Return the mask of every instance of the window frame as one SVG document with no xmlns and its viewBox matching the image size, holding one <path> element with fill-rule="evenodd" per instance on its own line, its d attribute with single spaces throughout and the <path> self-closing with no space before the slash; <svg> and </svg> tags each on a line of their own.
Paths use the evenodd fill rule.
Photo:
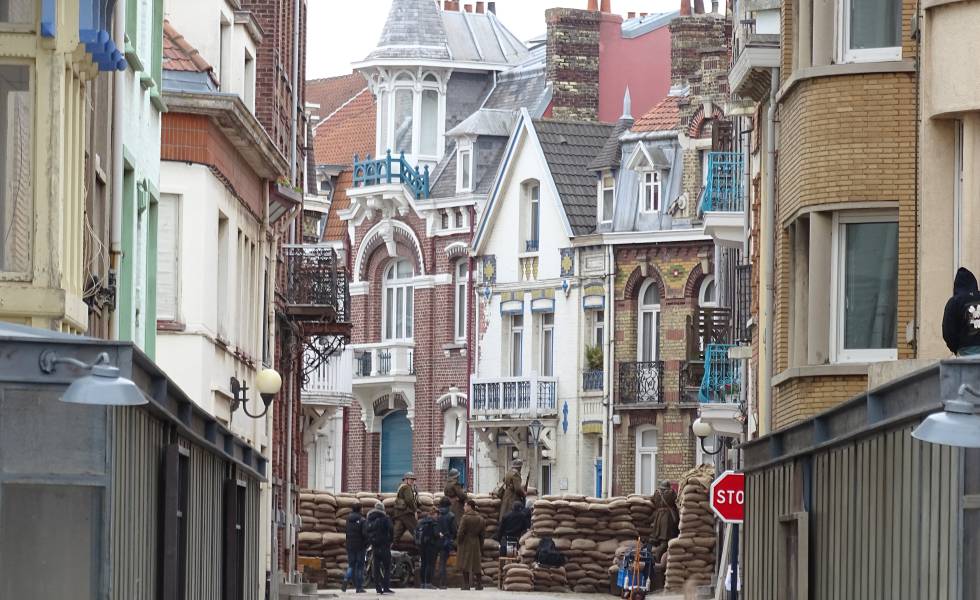
<svg viewBox="0 0 980 600">
<path fill-rule="evenodd" d="M 526 214 L 526 227 L 522 234 L 523 241 L 518 253 L 534 253 L 540 250 L 541 242 L 541 185 L 538 179 L 527 179 L 521 183 L 522 206 Z M 531 240 L 537 242 L 537 250 L 528 250 L 528 244 Z M 536 194 L 531 192 L 537 190 Z"/>
<path fill-rule="evenodd" d="M 643 494 L 642 483 L 642 463 L 641 456 L 648 454 L 651 456 L 651 464 L 652 468 L 651 481 L 651 490 L 645 495 L 651 495 L 656 488 L 657 482 L 657 457 L 659 445 L 659 432 L 655 425 L 646 425 L 637 428 L 634 432 L 634 459 L 635 463 L 634 484 L 634 492 L 637 494 Z M 643 434 L 653 430 L 656 434 L 656 446 L 645 446 L 642 444 L 643 440 Z"/>
<path fill-rule="evenodd" d="M 464 258 L 457 261 L 454 267 L 454 339 L 458 342 L 465 342 L 467 337 L 468 313 L 468 300 L 466 292 L 469 272 L 468 267 L 468 260 Z"/>
<path fill-rule="evenodd" d="M 37 129 L 36 125 L 38 96 L 37 91 L 37 70 L 33 60 L 12 58 L 4 58 L 0 63 L 2 67 L 25 68 L 27 76 L 29 100 L 27 104 L 29 108 L 29 147 L 26 154 L 29 158 L 29 165 L 27 171 L 30 182 L 25 201 L 25 235 L 26 233 L 24 263 L 20 266 L 24 269 L 14 268 L 7 269 L 0 266 L 0 281 L 30 281 L 33 277 L 35 260 L 34 246 L 36 238 L 35 231 L 37 225 L 35 211 L 35 196 L 39 182 L 34 179 L 34 164 L 33 157 L 38 148 Z M 9 223 L 1 222 L 2 227 L 8 227 Z M 4 203 L 8 202 L 5 196 L 0 198 Z M 13 177 L 8 176 L 6 181 L 13 181 Z M 5 28 L 5 32 L 14 31 Z"/>
<path fill-rule="evenodd" d="M 523 324 L 524 318 L 523 312 L 510 315 L 509 350 L 510 350 L 509 363 L 509 369 L 511 377 L 519 377 L 523 376 L 523 366 L 524 328 Z M 520 317 L 520 325 L 514 322 Z"/>
<path fill-rule="evenodd" d="M 699 307 L 711 308 L 715 308 L 719 306 L 718 297 L 718 290 L 717 281 L 714 275 L 706 275 L 703 279 L 699 287 L 698 298 L 698 303 Z M 710 285 L 714 285 L 714 300 L 710 301 L 706 301 L 706 293 Z"/>
<path fill-rule="evenodd" d="M 605 171 L 599 177 L 597 185 L 597 213 L 599 223 L 604 224 L 612 222 L 615 209 L 615 200 L 616 180 L 614 174 L 610 171 Z M 605 194 L 608 190 L 612 195 L 609 212 L 609 216 L 605 214 L 606 212 L 604 208 Z M 612 181 L 611 185 L 607 186 L 607 179 Z"/>
<path fill-rule="evenodd" d="M 850 48 L 851 35 L 850 10 L 853 0 L 839 0 L 837 7 L 838 57 L 842 63 L 853 63 L 898 61 L 902 59 L 902 24 L 901 14 L 899 16 L 900 28 L 899 26 L 898 46 L 888 47 L 857 49 Z M 901 13 L 901 5 L 898 10 Z"/>
<path fill-rule="evenodd" d="M 843 347 L 845 322 L 843 311 L 845 304 L 844 268 L 846 236 L 844 229 L 845 225 L 861 223 L 898 223 L 898 215 L 893 212 L 868 211 L 844 213 L 838 211 L 833 214 L 831 236 L 831 294 L 830 319 L 830 363 L 864 363 L 897 360 L 897 338 L 895 348 L 883 349 L 847 349 Z M 897 279 L 896 281 L 896 298 L 897 296 Z"/>
<path fill-rule="evenodd" d="M 650 286 L 656 286 L 659 295 L 659 284 L 654 278 L 648 278 L 641 287 L 637 300 L 637 331 L 636 362 L 654 362 L 659 360 L 659 348 L 660 316 L 663 298 L 656 304 L 644 304 L 644 297 Z M 643 318 L 645 314 L 651 314 L 653 319 L 652 330 L 653 339 L 651 340 L 652 348 L 649 361 L 645 360 L 643 328 Z"/>
<path fill-rule="evenodd" d="M 180 322 L 181 312 L 181 218 L 182 195 L 178 194 L 163 193 L 158 202 L 158 216 L 161 212 L 160 207 L 171 202 L 173 206 L 173 277 L 173 315 L 162 316 L 163 309 L 161 300 L 162 296 L 158 295 L 156 320 L 171 322 Z M 161 242 L 165 241 L 160 237 L 161 223 L 158 218 L 157 227 L 157 254 L 156 258 L 158 262 L 157 271 L 157 293 L 159 294 L 159 284 L 162 279 L 160 265 L 164 263 L 160 259 L 160 251 L 163 247 Z"/>
<path fill-rule="evenodd" d="M 556 330 L 554 317 L 554 313 L 549 311 L 539 313 L 539 337 L 540 341 L 539 368 L 539 373 L 545 377 L 551 377 L 555 376 L 555 334 Z M 550 364 L 548 364 L 548 354 L 550 350 Z M 549 345 L 546 340 L 550 340 L 550 349 Z"/>
<path fill-rule="evenodd" d="M 457 151 L 457 182 L 456 189 L 458 193 L 465 192 L 473 192 L 473 171 L 474 155 L 472 143 L 461 143 Z M 468 179 L 464 179 L 464 164 L 467 171 Z"/>
<path fill-rule="evenodd" d="M 378 114 L 377 155 L 381 156 L 389 150 L 396 155 L 401 152 L 414 161 L 436 162 L 441 159 L 444 153 L 444 145 L 445 108 L 446 96 L 442 79 L 439 74 L 429 71 L 422 73 L 414 73 L 404 69 L 400 69 L 388 75 L 378 92 Z M 394 119 L 397 107 L 395 100 L 398 91 L 408 90 L 412 93 L 411 112 L 412 117 L 411 134 L 411 143 L 409 148 L 394 148 L 396 127 Z M 423 141 L 422 116 L 423 97 L 426 92 L 436 92 L 435 137 L 435 154 L 423 154 Z"/>
<path fill-rule="evenodd" d="M 662 202 L 662 178 L 659 170 L 651 169 L 640 171 L 641 180 L 640 191 L 641 195 L 640 212 L 654 214 L 661 212 Z M 648 189 L 656 189 L 656 195 L 655 201 L 648 205 L 647 201 L 648 197 L 647 192 Z M 652 176 L 655 181 L 648 181 L 647 178 Z M 654 198 L 651 194 L 650 199 Z"/>
<path fill-rule="evenodd" d="M 387 342 L 412 341 L 414 334 L 414 292 L 415 270 L 414 265 L 408 259 L 400 258 L 391 261 L 385 268 L 382 277 L 382 307 L 381 338 Z M 396 295 L 402 291 L 402 319 L 400 331 L 398 325 L 397 316 L 393 311 L 397 311 L 398 305 Z M 398 265 L 403 263 L 409 264 L 412 274 L 407 277 L 398 277 L 397 272 Z M 392 299 L 394 306 L 389 306 L 388 291 L 392 291 Z M 395 318 L 394 323 L 389 322 L 391 318 Z M 388 335 L 390 330 L 393 335 Z"/>
<path fill-rule="evenodd" d="M 591 330 L 589 336 L 591 341 L 591 345 L 601 347 L 605 342 L 605 309 L 597 309 L 591 311 L 592 317 Z"/>
</svg>

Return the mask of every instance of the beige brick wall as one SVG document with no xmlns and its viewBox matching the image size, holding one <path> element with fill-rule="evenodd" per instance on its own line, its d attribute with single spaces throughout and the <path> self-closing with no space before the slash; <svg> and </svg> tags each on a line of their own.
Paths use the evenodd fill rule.
<svg viewBox="0 0 980 600">
<path fill-rule="evenodd" d="M 801 377 L 784 382 L 775 388 L 776 401 L 773 410 L 773 428 L 780 429 L 795 424 L 864 392 L 866 388 L 866 376 L 833 376 L 831 377 Z"/>
</svg>

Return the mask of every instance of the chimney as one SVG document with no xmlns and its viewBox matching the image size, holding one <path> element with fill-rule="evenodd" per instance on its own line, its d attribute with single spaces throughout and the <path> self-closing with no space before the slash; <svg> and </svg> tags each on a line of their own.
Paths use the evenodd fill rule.
<svg viewBox="0 0 980 600">
<path fill-rule="evenodd" d="M 680 16 L 691 16 L 691 5 L 690 0 L 681 0 L 680 5 Z"/>
<path fill-rule="evenodd" d="M 588 0 L 587 10 L 591 12 L 596 12 L 599 10 L 598 5 L 598 0 Z"/>
<path fill-rule="evenodd" d="M 628 12 L 627 14 L 627 18 L 630 19 L 634 19 L 636 15 L 636 13 L 634 12 Z"/>
<path fill-rule="evenodd" d="M 694 14 L 705 14 L 704 4 L 704 0 L 694 0 Z"/>
<path fill-rule="evenodd" d="M 487 4 L 487 12 L 489 13 L 496 14 L 496 2 L 494 1 L 488 1 Z"/>
<path fill-rule="evenodd" d="M 450 12 L 459 12 L 459 0 L 445 0 L 445 11 Z"/>
<path fill-rule="evenodd" d="M 599 92 L 599 53 L 601 16 L 598 11 L 562 8 L 553 8 L 546 11 L 547 34 L 546 55 L 546 77 L 552 88 L 552 117 L 556 119 L 595 121 L 598 116 Z M 590 8 L 594 8 L 595 2 L 590 0 Z"/>
<path fill-rule="evenodd" d="M 719 4 L 718 0 L 712 0 L 711 3 L 712 8 L 711 11 L 713 13 L 718 13 L 718 10 Z"/>
<path fill-rule="evenodd" d="M 603 13 L 611 13 L 611 5 L 610 7 L 611 0 L 601 0 L 601 6 L 600 11 Z"/>
<path fill-rule="evenodd" d="M 473 13 L 472 12 L 473 7 L 472 4 L 464 4 L 464 8 L 465 12 L 469 13 Z M 698 0 L 701 1 L 703 2 L 703 0 Z"/>
<path fill-rule="evenodd" d="M 642 18 L 644 18 L 650 13 L 642 12 L 638 15 Z"/>
<path fill-rule="evenodd" d="M 478 14 L 484 14 L 485 12 L 485 2 L 483 1 L 477 1 L 475 4 L 475 12 Z M 717 0 L 713 0 L 714 3 L 717 3 Z"/>
</svg>

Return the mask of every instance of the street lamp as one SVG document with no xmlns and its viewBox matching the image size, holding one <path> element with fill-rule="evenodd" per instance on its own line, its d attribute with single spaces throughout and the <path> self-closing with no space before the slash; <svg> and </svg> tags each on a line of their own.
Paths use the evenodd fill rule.
<svg viewBox="0 0 980 600">
<path fill-rule="evenodd" d="M 911 433 L 912 437 L 929 443 L 959 447 L 980 448 L 980 417 L 976 413 L 976 406 L 973 401 L 964 398 L 965 393 L 980 398 L 980 393 L 968 384 L 963 384 L 958 387 L 957 398 L 944 400 L 944 411 L 931 414 Z"/>
<path fill-rule="evenodd" d="M 534 419 L 528 425 L 530 437 L 533 445 L 533 447 L 537 448 L 539 441 L 539 437 L 541 433 L 543 428 L 543 424 L 538 420 Z"/>
<path fill-rule="evenodd" d="M 105 352 L 100 353 L 93 363 L 87 363 L 71 357 L 59 356 L 54 350 L 46 350 L 40 355 L 39 366 L 42 373 L 50 374 L 54 372 L 58 364 L 68 364 L 82 370 L 88 370 L 88 374 L 73 381 L 62 396 L 61 401 L 68 403 L 108 406 L 133 406 L 147 404 L 148 400 L 132 380 L 120 376 L 120 369 L 109 364 L 109 355 Z"/>
<path fill-rule="evenodd" d="M 726 436 L 720 438 L 717 449 L 711 451 L 707 450 L 704 445 L 705 438 L 715 433 L 713 426 L 699 417 L 692 423 L 692 431 L 699 440 L 700 448 L 705 454 L 713 456 L 718 454 L 724 450 L 731 448 L 731 439 Z"/>
<path fill-rule="evenodd" d="M 233 401 L 231 407 L 232 414 L 241 406 L 246 415 L 252 418 L 261 418 L 266 414 L 275 396 L 280 390 L 282 383 L 282 379 L 279 373 L 272 368 L 260 370 L 256 377 L 256 385 L 264 404 L 264 410 L 258 414 L 252 414 L 248 409 L 248 399 L 246 393 L 249 389 L 244 381 L 240 381 L 232 376 L 230 380 L 230 386 L 233 396 Z"/>
</svg>

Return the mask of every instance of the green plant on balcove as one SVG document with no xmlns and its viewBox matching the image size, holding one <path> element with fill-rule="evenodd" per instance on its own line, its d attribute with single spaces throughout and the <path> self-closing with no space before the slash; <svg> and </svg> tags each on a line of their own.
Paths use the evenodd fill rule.
<svg viewBox="0 0 980 600">
<path fill-rule="evenodd" d="M 603 370 L 603 350 L 601 346 L 597 345 L 587 345 L 585 349 L 585 354 L 586 362 L 590 371 L 599 371 Z"/>
</svg>

